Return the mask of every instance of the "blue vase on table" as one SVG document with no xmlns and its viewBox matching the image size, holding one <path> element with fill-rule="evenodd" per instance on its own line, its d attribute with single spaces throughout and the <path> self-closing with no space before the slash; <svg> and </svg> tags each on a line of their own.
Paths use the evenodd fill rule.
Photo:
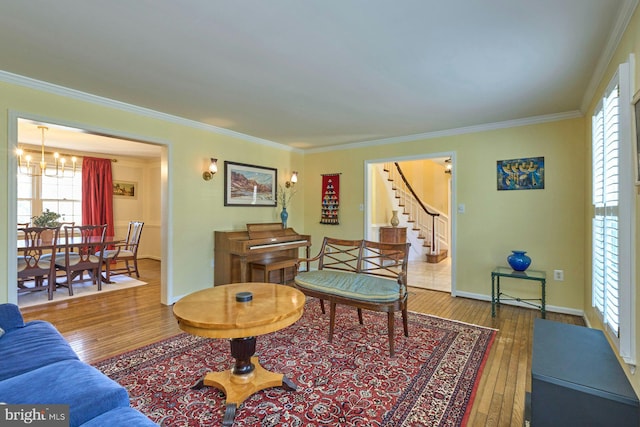
<svg viewBox="0 0 640 427">
<path fill-rule="evenodd" d="M 283 227 L 284 228 L 288 227 L 287 226 L 288 213 L 285 206 L 284 206 L 280 215 Z"/>
<path fill-rule="evenodd" d="M 526 251 L 512 250 L 512 254 L 507 257 L 507 261 L 513 270 L 522 272 L 526 270 L 530 266 L 531 262 L 531 258 L 526 255 Z"/>
</svg>

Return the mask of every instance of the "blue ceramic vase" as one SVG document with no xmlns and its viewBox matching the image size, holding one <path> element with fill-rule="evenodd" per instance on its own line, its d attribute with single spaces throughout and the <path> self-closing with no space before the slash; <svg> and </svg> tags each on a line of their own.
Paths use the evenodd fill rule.
<svg viewBox="0 0 640 427">
<path fill-rule="evenodd" d="M 512 254 L 507 257 L 507 260 L 512 269 L 516 271 L 524 271 L 530 266 L 531 262 L 531 257 L 527 256 L 525 251 L 512 250 Z"/>
<path fill-rule="evenodd" d="M 286 228 L 287 226 L 288 213 L 286 209 L 287 208 L 283 208 L 281 213 L 280 215 L 283 226 L 283 228 Z"/>
</svg>

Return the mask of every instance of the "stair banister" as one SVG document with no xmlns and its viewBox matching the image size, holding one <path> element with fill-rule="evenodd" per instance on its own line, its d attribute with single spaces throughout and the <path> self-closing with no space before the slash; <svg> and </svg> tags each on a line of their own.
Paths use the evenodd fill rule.
<svg viewBox="0 0 640 427">
<path fill-rule="evenodd" d="M 427 208 L 415 192 L 403 173 L 398 162 L 394 162 L 395 167 L 403 182 L 403 186 L 407 188 L 415 201 L 421 208 L 424 213 L 428 214 L 431 218 L 431 243 L 430 250 L 432 254 L 436 254 L 438 251 L 438 242 L 436 238 L 436 218 L 441 214 L 432 212 Z"/>
</svg>

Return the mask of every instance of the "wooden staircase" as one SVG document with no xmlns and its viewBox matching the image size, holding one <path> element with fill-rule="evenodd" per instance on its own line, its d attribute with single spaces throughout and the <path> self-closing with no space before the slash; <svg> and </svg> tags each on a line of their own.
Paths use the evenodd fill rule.
<svg viewBox="0 0 640 427">
<path fill-rule="evenodd" d="M 385 163 L 383 167 L 397 203 L 399 213 L 403 215 L 405 223 L 417 234 L 417 238 L 423 242 L 422 247 L 426 249 L 425 259 L 429 263 L 438 263 L 447 258 L 449 245 L 448 232 L 448 218 L 444 215 L 435 211 L 435 209 L 425 206 L 415 193 L 406 179 L 397 163 Z"/>
</svg>

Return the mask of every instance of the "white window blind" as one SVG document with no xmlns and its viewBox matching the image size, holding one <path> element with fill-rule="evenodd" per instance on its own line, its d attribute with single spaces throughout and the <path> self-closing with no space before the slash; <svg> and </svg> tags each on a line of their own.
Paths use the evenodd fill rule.
<svg viewBox="0 0 640 427">
<path fill-rule="evenodd" d="M 601 316 L 603 324 L 614 340 L 622 357 L 629 363 L 635 363 L 633 315 L 633 305 L 630 297 L 631 283 L 631 251 L 630 228 L 631 209 L 629 188 L 632 178 L 629 165 L 631 135 L 628 64 L 623 64 L 615 77 L 606 90 L 592 117 L 592 200 L 594 211 L 592 222 L 592 305 Z"/>
<path fill-rule="evenodd" d="M 598 110 L 593 119 L 593 204 L 595 208 L 595 215 L 593 221 L 593 304 L 601 313 L 605 323 L 615 335 L 619 337 L 618 255 L 618 235 L 619 151 L 619 87 L 616 83 L 607 92 Z"/>
</svg>

